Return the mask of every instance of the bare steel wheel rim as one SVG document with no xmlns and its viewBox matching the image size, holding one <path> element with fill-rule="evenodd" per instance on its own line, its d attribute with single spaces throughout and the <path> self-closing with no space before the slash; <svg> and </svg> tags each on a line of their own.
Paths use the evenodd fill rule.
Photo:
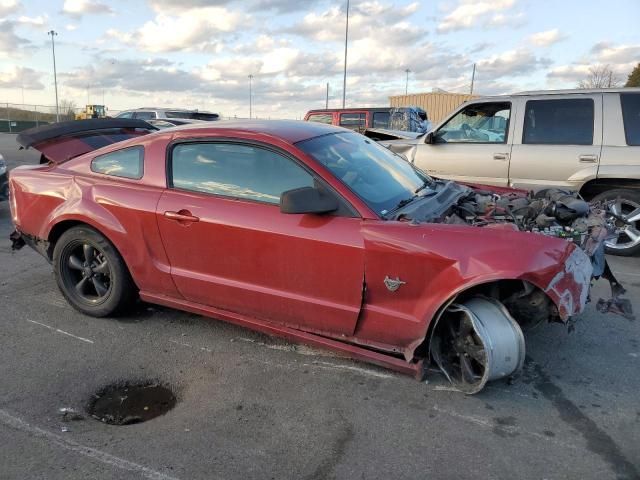
<svg viewBox="0 0 640 480">
<path fill-rule="evenodd" d="M 99 305 L 108 299 L 112 290 L 112 277 L 113 273 L 110 264 L 101 248 L 91 242 L 84 240 L 71 242 L 64 250 L 60 260 L 60 268 L 62 279 L 68 293 L 82 303 L 89 305 Z"/>
<path fill-rule="evenodd" d="M 611 218 L 612 223 L 615 224 L 616 230 L 618 234 L 617 238 L 606 241 L 606 246 L 612 250 L 620 250 L 632 248 L 640 244 L 640 204 L 631 200 L 620 198 L 610 204 L 608 208 Z"/>
</svg>

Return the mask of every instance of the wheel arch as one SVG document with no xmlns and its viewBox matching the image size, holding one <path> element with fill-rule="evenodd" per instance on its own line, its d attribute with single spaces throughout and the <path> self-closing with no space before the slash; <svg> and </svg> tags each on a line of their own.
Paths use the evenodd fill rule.
<svg viewBox="0 0 640 480">
<path fill-rule="evenodd" d="M 51 226 L 47 235 L 47 243 L 46 254 L 49 261 L 53 261 L 53 253 L 57 242 L 64 233 L 72 228 L 79 226 L 85 226 L 95 231 L 104 237 L 113 247 L 122 259 L 131 279 L 138 286 L 136 281 L 132 274 L 131 269 L 128 264 L 117 243 L 106 231 L 85 218 L 67 218 L 57 222 Z"/>
<path fill-rule="evenodd" d="M 640 179 L 618 178 L 596 178 L 587 182 L 580 188 L 579 193 L 587 202 L 597 195 L 608 190 L 619 189 L 629 189 L 640 190 Z"/>
<path fill-rule="evenodd" d="M 544 296 L 548 314 L 544 316 L 550 321 L 561 321 L 558 312 L 558 306 L 552 297 L 540 286 L 529 280 L 514 278 L 504 278 L 500 279 L 488 279 L 473 284 L 465 285 L 447 298 L 438 308 L 430 321 L 425 335 L 421 341 L 417 343 L 412 353 L 413 358 L 429 360 L 431 355 L 429 345 L 436 326 L 449 306 L 453 303 L 477 296 L 485 296 L 496 299 L 501 302 L 519 291 L 529 291 L 522 299 L 530 295 Z M 505 307 L 520 325 L 524 323 L 517 313 L 511 311 L 515 308 Z"/>
</svg>

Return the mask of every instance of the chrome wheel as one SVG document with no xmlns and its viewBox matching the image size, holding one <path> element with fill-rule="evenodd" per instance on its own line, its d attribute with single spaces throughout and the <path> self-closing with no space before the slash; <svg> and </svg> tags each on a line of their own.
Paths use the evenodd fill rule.
<svg viewBox="0 0 640 480">
<path fill-rule="evenodd" d="M 449 381 L 464 393 L 471 394 L 479 392 L 487 382 L 512 375 L 521 369 L 524 362 L 525 350 L 524 338 L 520 327 L 501 303 L 494 299 L 483 297 L 476 297 L 468 300 L 463 304 L 451 304 L 437 321 L 430 342 L 430 351 L 436 363 Z"/>
<path fill-rule="evenodd" d="M 605 246 L 612 251 L 625 250 L 633 248 L 640 245 L 640 204 L 630 199 L 619 198 L 608 203 L 607 208 L 610 215 L 610 222 L 615 225 L 618 236 L 617 238 L 606 241 Z"/>
</svg>

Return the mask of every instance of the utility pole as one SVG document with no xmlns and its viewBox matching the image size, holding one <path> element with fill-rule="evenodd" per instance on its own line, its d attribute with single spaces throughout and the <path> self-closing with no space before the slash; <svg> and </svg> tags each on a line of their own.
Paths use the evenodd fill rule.
<svg viewBox="0 0 640 480">
<path fill-rule="evenodd" d="M 56 122 L 59 122 L 59 104 L 58 100 L 57 77 L 56 67 L 55 54 L 55 47 L 54 36 L 59 35 L 53 30 L 46 33 L 51 36 L 52 48 L 53 59 L 54 77 L 55 93 L 56 105 Z"/>
<path fill-rule="evenodd" d="M 326 94 L 325 109 L 328 109 L 329 95 L 329 84 L 327 81 L 326 86 Z"/>
<path fill-rule="evenodd" d="M 405 97 L 408 93 L 408 86 L 409 74 L 411 71 L 408 67 L 407 69 L 405 69 L 406 76 L 405 93 Z"/>
<path fill-rule="evenodd" d="M 250 120 L 252 117 L 252 84 L 253 74 L 249 74 L 251 75 L 248 75 L 249 81 L 249 98 L 250 116 Z"/>
<path fill-rule="evenodd" d="M 342 108 L 345 108 L 346 100 L 346 88 L 347 66 L 347 58 L 348 38 L 349 12 L 350 0 L 347 0 L 346 11 L 346 17 L 345 40 L 344 64 L 343 85 L 343 91 Z"/>
<path fill-rule="evenodd" d="M 473 66 L 471 83 L 470 92 L 471 96 L 473 94 L 475 77 L 476 69 L 476 65 L 474 62 Z"/>
</svg>

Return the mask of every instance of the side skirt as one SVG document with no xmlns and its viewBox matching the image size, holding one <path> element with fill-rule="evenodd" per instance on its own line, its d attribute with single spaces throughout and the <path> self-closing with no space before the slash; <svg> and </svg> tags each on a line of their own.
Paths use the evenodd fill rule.
<svg viewBox="0 0 640 480">
<path fill-rule="evenodd" d="M 413 363 L 409 363 L 401 359 L 354 345 L 280 325 L 276 325 L 257 319 L 199 304 L 159 294 L 140 292 L 140 298 L 147 302 L 161 305 L 209 317 L 214 319 L 221 320 L 267 334 L 282 337 L 292 341 L 340 352 L 352 359 L 366 362 L 412 376 L 419 380 L 423 378 L 423 360 Z"/>
</svg>

